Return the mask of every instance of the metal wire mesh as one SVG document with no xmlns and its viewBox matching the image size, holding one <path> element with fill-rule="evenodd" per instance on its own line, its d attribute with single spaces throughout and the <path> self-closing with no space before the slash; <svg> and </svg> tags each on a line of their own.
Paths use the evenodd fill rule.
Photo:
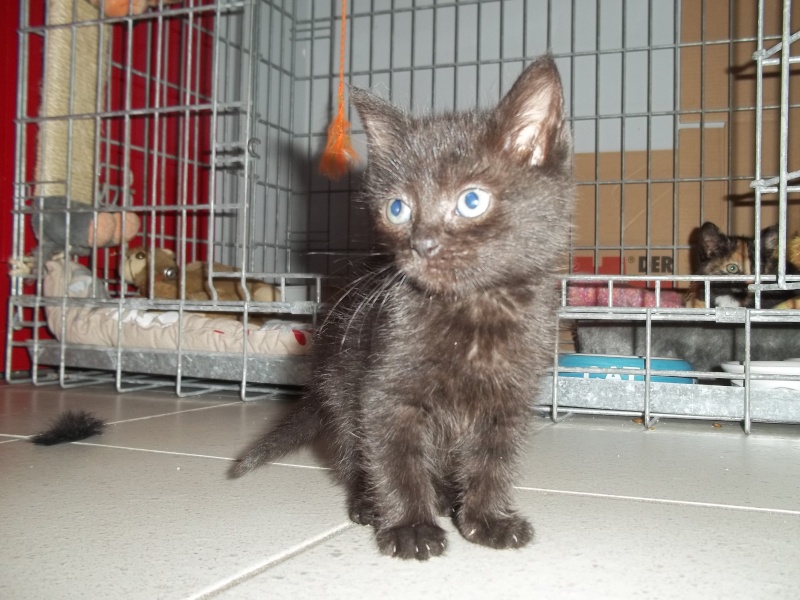
<svg viewBox="0 0 800 600">
<path fill-rule="evenodd" d="M 563 279 L 558 327 L 565 331 L 553 353 L 574 350 L 570 330 L 585 323 L 610 322 L 639 328 L 644 366 L 627 374 L 642 378 L 611 389 L 617 403 L 593 403 L 606 383 L 559 378 L 535 400 L 556 418 L 569 411 L 642 416 L 646 425 L 663 416 L 740 420 L 797 420 L 782 407 L 752 416 L 750 381 L 769 378 L 750 369 L 752 327 L 776 323 L 791 329 L 800 321 L 800 310 L 761 310 L 762 291 L 797 287 L 800 277 L 785 272 L 786 242 L 800 227 L 798 157 L 789 150 L 796 134 L 800 97 L 792 70 L 799 18 L 790 3 L 667 0 L 569 0 L 353 0 L 348 17 L 346 76 L 352 85 L 367 87 L 416 113 L 493 106 L 530 59 L 551 51 L 562 74 L 568 114 L 575 134 L 578 208 L 569 266 Z M 181 261 L 218 261 L 238 268 L 229 278 L 256 278 L 280 286 L 283 300 L 272 304 L 175 301 L 136 298 L 117 276 L 122 246 L 89 248 L 96 289 L 111 291 L 107 300 L 99 291 L 86 300 L 43 295 L 44 268 L 13 282 L 8 347 L 30 353 L 34 381 L 42 364 L 54 366 L 63 385 L 73 368 L 101 358 L 53 339 L 46 326 L 43 307 L 115 307 L 120 311 L 155 307 L 180 313 L 238 311 L 246 320 L 263 313 L 315 316 L 327 276 L 346 270 L 350 258 L 373 250 L 366 216 L 351 200 L 360 173 L 334 183 L 317 174 L 316 164 L 331 114 L 339 47 L 338 3 L 303 0 L 189 0 L 131 17 L 83 19 L 76 12 L 67 23 L 50 24 L 30 0 L 22 9 L 15 242 L 15 258 L 22 259 L 35 245 L 28 226 L 45 214 L 33 147 L 48 122 L 93 123 L 95 179 L 87 210 L 136 214 L 142 221 L 139 241 L 149 248 L 170 247 Z M 725 324 L 744 339 L 744 386 L 689 386 L 692 392 L 652 381 L 653 346 L 666 326 L 705 326 Z M 104 76 L 98 79 L 93 110 L 70 108 L 61 116 L 43 116 L 35 90 L 47 77 L 37 64 L 56 32 L 91 31 L 101 40 L 96 51 Z M 708 219 L 729 233 L 751 236 L 773 222 L 779 225 L 779 273 L 722 278 L 693 275 L 691 232 Z M 168 377 L 181 392 L 189 361 L 221 380 L 237 381 L 243 397 L 273 362 L 242 350 L 217 371 L 180 345 L 170 360 L 159 354 L 146 359 L 118 343 L 107 365 L 119 387 L 150 385 L 146 375 L 125 378 L 136 369 Z M 664 304 L 664 298 L 695 283 L 708 299 L 712 281 L 747 282 L 755 294 L 755 309 L 688 308 Z M 603 289 L 607 299 L 602 306 L 573 306 L 569 290 L 588 283 Z M 652 305 L 631 307 L 616 303 L 615 290 L 632 287 L 651 289 Z M 694 376 L 724 384 L 735 376 L 702 368 Z M 355 148 L 365 157 L 364 135 L 353 113 Z M 700 407 L 685 395 L 718 394 Z M 275 364 L 281 382 L 297 366 Z M 588 370 L 589 374 L 618 375 L 614 370 Z M 80 53 L 72 40 L 70 65 Z M 30 377 L 12 374 L 9 361 L 7 379 Z M 59 182 L 70 192 L 70 176 Z"/>
</svg>

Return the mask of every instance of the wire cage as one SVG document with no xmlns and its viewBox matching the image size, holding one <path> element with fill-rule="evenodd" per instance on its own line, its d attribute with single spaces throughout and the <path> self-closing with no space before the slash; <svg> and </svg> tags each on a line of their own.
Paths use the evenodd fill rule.
<svg viewBox="0 0 800 600">
<path fill-rule="evenodd" d="M 106 380 L 110 369 L 120 389 L 139 389 L 173 380 L 180 394 L 219 388 L 222 381 L 256 384 L 299 385 L 306 376 L 303 347 L 319 303 L 320 276 L 306 274 L 295 250 L 309 251 L 312 247 L 291 223 L 302 213 L 292 191 L 293 9 L 290 3 L 232 0 L 158 3 L 148 11 L 117 16 L 84 0 L 67 0 L 48 3 L 23 2 L 22 19 L 14 246 L 17 263 L 23 265 L 12 292 L 8 347 L 28 350 L 33 382 L 52 380 L 54 366 L 61 384 Z M 144 284 L 133 286 L 124 269 L 137 249 L 149 256 Z M 171 252 L 179 269 L 166 289 L 154 258 L 161 249 Z M 171 329 L 166 340 L 136 340 L 127 324 L 146 330 L 157 319 L 159 337 Z M 198 341 L 189 322 L 198 311 L 205 315 L 200 325 L 212 338 Z M 77 262 L 51 260 L 57 253 L 86 255 Z M 261 362 L 260 351 L 283 350 Z M 191 264 L 199 267 L 191 284 L 187 278 Z M 253 324 L 268 319 L 273 326 L 269 331 Z M 258 286 L 272 291 L 269 297 L 255 293 Z M 42 253 L 45 237 L 57 240 Z M 18 377 L 6 364 L 7 379 Z M 110 224 L 115 233 L 103 237 Z"/>
<path fill-rule="evenodd" d="M 638 416 L 649 427 L 661 416 L 740 421 L 748 433 L 753 421 L 798 422 L 796 356 L 797 313 L 791 290 L 798 288 L 791 249 L 798 232 L 797 155 L 790 155 L 790 139 L 797 138 L 798 79 L 790 66 L 798 61 L 791 53 L 800 20 L 789 2 L 706 2 L 676 4 L 671 27 L 651 11 L 646 42 L 646 96 L 637 104 L 622 81 L 619 99 L 621 150 L 609 158 L 601 143 L 588 158 L 588 176 L 579 150 L 576 161 L 579 186 L 578 241 L 574 246 L 573 274 L 563 279 L 561 319 L 574 319 L 580 352 L 639 356 L 639 361 L 593 359 L 562 371 L 548 404 L 555 418 L 562 412 L 608 413 Z M 757 259 L 750 273 L 696 276 L 699 224 L 713 220 L 731 233 L 752 238 L 756 257 L 774 251 L 777 272 L 766 274 Z M 710 302 L 712 285 L 740 280 L 752 294 L 749 304 L 715 305 Z M 644 156 L 626 139 L 639 118 L 646 137 Z M 777 226 L 775 250 L 763 248 L 762 227 Z M 598 129 L 606 121 L 600 102 L 586 120 Z M 661 357 L 690 359 L 690 374 Z M 698 291 L 704 300 L 674 294 L 675 287 Z M 776 305 L 766 300 L 778 290 L 790 300 Z M 572 111 L 574 127 L 580 137 L 581 111 Z M 587 294 L 585 287 L 596 293 L 589 302 L 570 302 Z M 623 73 L 632 58 L 629 50 L 620 57 Z M 590 277 L 575 275 L 588 262 Z M 668 71 L 656 66 L 661 51 Z M 643 285 L 647 288 L 638 295 L 630 288 Z M 659 79 L 673 87 L 658 90 Z M 679 381 L 704 385 L 678 386 Z"/>
<path fill-rule="evenodd" d="M 120 391 L 167 384 L 184 394 L 235 386 L 245 399 L 301 385 L 307 376 L 308 336 L 328 294 L 352 258 L 373 250 L 366 216 L 351 200 L 361 169 L 334 183 L 318 174 L 317 165 L 334 105 L 340 42 L 340 1 L 282 0 L 163 0 L 141 13 L 109 16 L 86 0 L 23 1 L 20 34 L 14 259 L 28 265 L 12 278 L 7 354 L 25 352 L 31 367 L 21 372 L 6 364 L 6 379 L 73 385 L 113 379 Z M 790 1 L 722 0 L 608 0 L 525 0 L 351 0 L 347 18 L 344 73 L 351 85 L 365 87 L 416 113 L 494 105 L 530 59 L 550 51 L 562 73 L 567 111 L 574 132 L 577 206 L 569 269 L 561 280 L 560 339 L 553 353 L 554 374 L 531 401 L 557 418 L 568 412 L 632 415 L 649 425 L 662 416 L 740 421 L 748 432 L 752 421 L 800 422 L 797 391 L 764 387 L 778 379 L 787 387 L 800 387 L 800 376 L 760 373 L 757 361 L 790 359 L 800 310 L 762 308 L 764 293 L 798 288 L 799 277 L 789 268 L 793 236 L 800 230 L 797 178 L 800 164 L 789 140 L 798 138 L 797 14 Z M 759 253 L 763 227 L 778 225 L 777 272 L 728 275 L 696 275 L 696 230 L 710 220 L 726 233 L 752 237 Z M 753 306 L 723 307 L 700 301 L 687 306 L 684 294 L 690 287 L 708 299 L 712 284 L 724 279 L 750 285 Z M 74 260 L 31 259 L 48 225 L 73 233 L 88 218 L 91 241 L 59 240 L 57 251 L 83 254 Z M 159 247 L 172 251 L 179 266 L 178 298 L 159 298 L 153 291 L 158 273 L 153 257 Z M 147 293 L 124 281 L 129 248 L 143 247 L 150 257 Z M 173 324 L 174 336 L 165 348 L 141 339 L 126 326 L 152 327 Z M 574 367 L 563 358 L 578 353 L 641 357 L 623 366 L 598 360 Z M 211 326 L 211 347 L 195 342 L 191 322 L 200 312 Z M 189 297 L 188 264 L 199 264 L 206 298 Z M 113 325 L 100 345 L 85 316 L 91 311 Z M 238 297 L 225 299 L 215 292 L 217 281 L 234 281 Z M 354 144 L 366 156 L 363 131 L 352 113 Z M 119 234 L 104 244 L 101 228 L 112 216 Z M 693 358 L 688 373 L 661 358 Z M 273 298 L 258 298 L 252 284 L 272 286 Z M 720 372 L 720 363 L 740 361 L 740 373 Z M 251 341 L 262 336 L 279 340 L 267 349 Z M 72 323 L 87 330 L 83 339 L 71 337 Z M 69 93 L 50 103 L 56 87 Z"/>
</svg>

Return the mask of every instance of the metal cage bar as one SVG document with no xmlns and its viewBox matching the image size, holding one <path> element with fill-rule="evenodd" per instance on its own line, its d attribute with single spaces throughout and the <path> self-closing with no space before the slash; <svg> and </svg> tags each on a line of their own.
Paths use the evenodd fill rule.
<svg viewBox="0 0 800 600">
<path fill-rule="evenodd" d="M 549 410 L 554 421 L 571 412 L 639 415 L 646 427 L 663 417 L 737 419 L 748 432 L 752 422 L 783 419 L 766 413 L 756 383 L 776 378 L 753 370 L 759 327 L 770 325 L 798 326 L 800 311 L 762 309 L 764 292 L 800 288 L 800 276 L 785 269 L 786 237 L 792 227 L 799 172 L 790 151 L 791 119 L 800 106 L 790 92 L 792 49 L 800 34 L 791 32 L 791 1 L 784 0 L 781 31 L 764 30 L 766 5 L 760 1 L 755 30 L 739 27 L 742 9 L 732 0 L 645 2 L 585 0 L 558 4 L 550 0 L 455 0 L 432 3 L 372 0 L 350 5 L 346 75 L 353 84 L 372 86 L 415 111 L 456 109 L 496 101 L 517 69 L 548 49 L 562 70 L 568 115 L 575 134 L 577 181 L 584 229 L 573 234 L 569 271 L 562 277 L 557 331 L 593 322 L 638 327 L 644 337 L 642 370 L 632 370 L 631 401 L 598 407 L 575 400 L 588 384 L 559 377 L 532 402 Z M 228 354 L 224 370 L 209 368 L 214 359 L 189 349 L 181 327 L 174 357 L 154 353 L 144 360 L 124 344 L 122 324 L 129 310 L 175 311 L 181 324 L 192 312 L 235 313 L 247 323 L 265 317 L 301 317 L 313 322 L 341 262 L 373 250 L 357 208 L 345 200 L 358 184 L 357 175 L 333 184 L 315 174 L 337 81 L 339 2 L 267 0 L 193 0 L 132 16 L 55 25 L 30 21 L 26 0 L 22 9 L 14 245 L 17 260 L 32 250 L 25 227 L 50 217 L 41 200 L 34 199 L 35 180 L 27 154 L 32 130 L 50 123 L 92 121 L 99 143 L 91 150 L 99 171 L 92 208 L 94 222 L 105 209 L 142 219 L 141 243 L 153 253 L 162 245 L 176 250 L 181 260 L 206 263 L 206 285 L 216 278 L 271 283 L 282 293 L 279 302 L 257 303 L 247 291 L 241 301 L 139 298 L 118 275 L 119 254 L 127 247 L 90 248 L 91 298 L 44 295 L 44 269 L 13 279 L 7 348 L 26 348 L 34 364 L 29 380 L 52 383 L 42 366 L 55 367 L 61 385 L 92 384 L 105 378 L 87 365 L 101 359 L 97 352 L 47 337 L 47 316 L 50 311 L 114 308 L 119 331 L 109 369 L 120 391 L 170 383 L 182 395 L 234 385 L 244 400 L 268 394 L 270 366 L 241 339 L 240 350 Z M 727 324 L 744 336 L 743 387 L 695 385 L 698 396 L 718 387 L 714 410 L 686 415 L 652 369 L 661 328 L 713 324 Z M 107 32 L 112 49 L 94 111 L 70 110 L 66 117 L 43 116 L 29 110 L 30 45 L 59 31 L 88 27 Z M 731 276 L 694 276 L 682 262 L 692 248 L 685 225 L 719 217 L 730 232 L 738 226 L 733 209 L 720 210 L 716 193 L 734 194 L 751 181 L 754 235 L 774 203 L 779 227 L 778 273 Z M 742 310 L 713 307 L 708 299 L 713 285 L 721 281 L 751 284 L 756 308 Z M 753 172 L 742 168 L 732 149 L 754 119 Z M 593 284 L 607 296 L 600 306 L 573 306 L 570 294 L 575 285 Z M 693 286 L 705 292 L 703 308 L 675 307 L 666 301 L 675 290 Z M 623 306 L 614 298 L 632 286 L 649 287 L 654 306 Z M 725 384 L 738 378 L 701 368 L 693 376 Z M 279 381 L 303 382 L 285 374 L 304 369 L 274 361 Z M 755 67 L 755 88 L 745 95 L 738 73 Z M 712 82 L 722 59 L 732 71 L 721 90 Z M 756 47 L 753 67 L 733 63 L 747 45 Z M 558 374 L 558 352 L 571 350 L 569 341 L 560 336 L 554 349 L 553 374 Z M 235 263 L 234 273 L 218 273 L 214 261 Z M 764 121 L 779 114 L 776 140 Z M 202 382 L 194 365 L 202 364 L 213 380 Z M 353 115 L 355 141 L 364 141 L 357 117 Z M 24 380 L 6 362 L 6 379 Z M 586 375 L 619 375 L 615 370 L 589 370 Z M 81 211 L 65 211 L 65 223 L 72 223 Z M 661 271 L 654 265 L 664 256 L 671 266 Z M 778 164 L 767 163 L 776 143 Z M 780 93 L 774 95 L 771 82 L 780 77 Z M 139 59 L 132 50 L 140 44 L 147 49 Z M 697 73 L 686 72 L 691 56 Z"/>
</svg>

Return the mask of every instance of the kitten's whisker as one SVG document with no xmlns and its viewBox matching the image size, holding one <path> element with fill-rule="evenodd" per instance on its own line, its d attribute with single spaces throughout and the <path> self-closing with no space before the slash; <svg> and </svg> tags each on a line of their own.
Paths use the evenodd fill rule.
<svg viewBox="0 0 800 600">
<path fill-rule="evenodd" d="M 352 323 L 358 315 L 361 310 L 366 307 L 368 310 L 373 307 L 379 296 L 384 295 L 384 299 L 386 296 L 385 291 L 395 278 L 396 274 L 382 280 L 380 286 L 369 291 L 353 312 L 345 330 L 342 343 L 346 337 Z M 359 330 L 359 337 L 363 332 L 363 327 L 365 319 L 362 323 L 361 327 Z M 383 272 L 387 271 L 391 267 L 387 267 Z M 396 271 L 395 273 L 400 273 Z"/>
<path fill-rule="evenodd" d="M 391 265 L 385 265 L 377 269 L 370 271 L 358 277 L 353 281 L 344 289 L 332 308 L 328 312 L 320 328 L 321 329 L 326 325 L 329 319 L 336 314 L 336 310 L 343 301 L 354 291 L 358 290 L 362 285 L 367 283 L 372 279 L 376 278 L 391 268 Z"/>
<path fill-rule="evenodd" d="M 394 275 L 387 280 L 387 282 L 382 291 L 383 299 L 381 303 L 376 316 L 376 320 L 378 320 L 388 299 L 390 298 L 392 290 L 397 289 L 399 283 L 401 286 L 406 280 L 406 275 L 401 271 L 396 271 Z M 387 294 L 386 290 L 390 288 L 391 288 Z M 362 332 L 363 330 L 363 323 L 362 325 Z M 373 331 L 374 336 L 375 331 Z"/>
<path fill-rule="evenodd" d="M 363 306 L 367 303 L 372 296 L 380 291 L 379 289 L 373 288 L 364 295 L 361 300 L 350 312 L 349 318 L 345 327 L 340 345 L 340 347 L 343 347 L 352 323 L 358 315 Z M 387 265 L 374 272 L 370 273 L 371 277 L 363 277 L 361 282 L 372 282 L 387 271 L 391 269 L 391 265 Z M 366 287 L 365 284 L 359 287 Z"/>
</svg>

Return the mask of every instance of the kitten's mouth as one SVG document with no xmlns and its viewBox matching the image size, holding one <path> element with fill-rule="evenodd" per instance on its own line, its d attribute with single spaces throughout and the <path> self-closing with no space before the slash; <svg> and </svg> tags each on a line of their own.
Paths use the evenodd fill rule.
<svg viewBox="0 0 800 600">
<path fill-rule="evenodd" d="M 417 287 L 431 293 L 439 295 L 458 295 L 464 291 L 464 283 L 461 270 L 453 265 L 453 257 L 442 254 L 434 257 L 423 258 L 412 254 L 403 266 L 403 270 Z"/>
</svg>

